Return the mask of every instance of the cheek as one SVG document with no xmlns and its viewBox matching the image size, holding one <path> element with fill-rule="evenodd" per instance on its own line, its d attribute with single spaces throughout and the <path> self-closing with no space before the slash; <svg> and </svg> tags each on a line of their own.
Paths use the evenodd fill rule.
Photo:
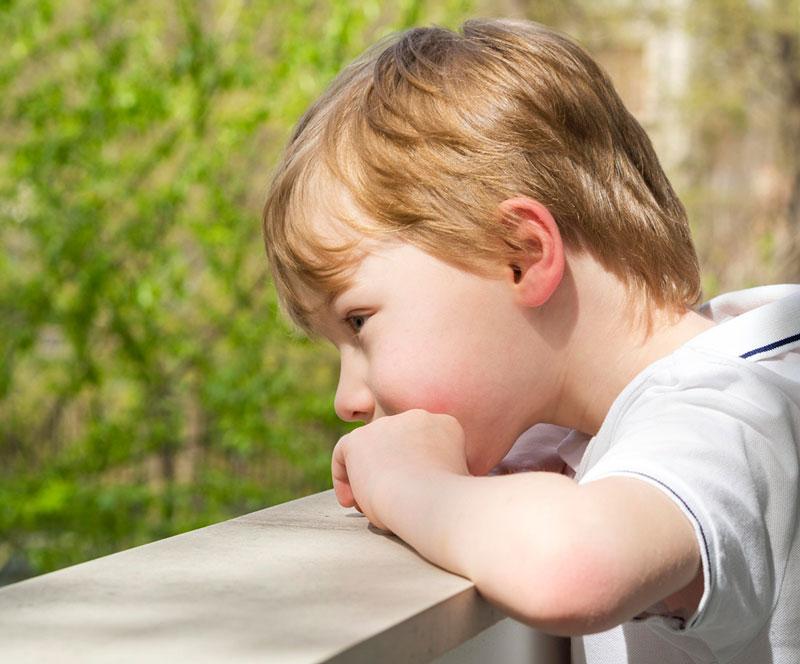
<svg viewBox="0 0 800 664">
<path fill-rule="evenodd" d="M 446 413 L 456 418 L 467 431 L 481 426 L 480 420 L 494 410 L 490 403 L 491 396 L 485 393 L 486 386 L 472 367 L 463 362 L 425 361 L 417 357 L 400 363 L 376 367 L 373 393 L 382 412 L 391 415 L 415 408 L 420 408 L 431 413 Z"/>
<path fill-rule="evenodd" d="M 449 356 L 445 348 L 439 347 L 439 352 L 433 352 L 433 344 L 424 345 L 428 352 L 424 358 L 418 353 L 384 353 L 381 360 L 371 362 L 369 381 L 380 412 L 390 415 L 416 408 L 436 413 L 447 413 L 457 418 L 465 430 L 467 460 L 471 473 L 484 474 L 499 461 L 513 442 L 508 428 L 506 394 L 507 386 L 498 384 L 497 376 L 486 375 L 490 367 L 470 362 L 463 356 L 457 357 Z"/>
<path fill-rule="evenodd" d="M 375 396 L 382 409 L 388 414 L 392 414 L 419 407 L 430 412 L 451 414 L 459 418 L 472 409 L 474 394 L 468 372 L 455 363 L 441 362 L 442 357 L 422 357 L 418 354 L 402 354 L 402 360 L 390 361 L 381 360 L 372 364 L 370 382 Z M 398 357 L 393 354 L 385 357 Z"/>
</svg>

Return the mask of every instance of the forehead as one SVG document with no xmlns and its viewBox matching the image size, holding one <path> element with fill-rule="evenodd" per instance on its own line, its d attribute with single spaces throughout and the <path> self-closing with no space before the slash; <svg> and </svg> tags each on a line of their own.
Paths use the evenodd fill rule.
<svg viewBox="0 0 800 664">
<path fill-rule="evenodd" d="M 349 253 L 346 266 L 342 267 L 340 278 L 335 287 L 328 287 L 301 285 L 298 289 L 298 296 L 307 314 L 308 326 L 312 332 L 317 332 L 331 316 L 338 300 L 344 296 L 357 296 L 383 280 L 391 278 L 387 273 L 384 251 L 402 245 L 396 241 L 366 238 L 360 241 L 356 249 Z"/>
<path fill-rule="evenodd" d="M 322 166 L 308 168 L 294 190 L 290 214 L 302 228 L 301 236 L 318 244 L 335 247 L 356 242 L 363 237 L 368 229 L 373 229 L 375 224 L 370 222 L 367 215 L 359 210 L 347 188 L 339 182 Z"/>
<path fill-rule="evenodd" d="M 316 309 L 325 305 L 347 285 L 355 268 L 368 250 L 369 241 L 380 234 L 375 224 L 357 208 L 345 187 L 315 167 L 300 177 L 292 190 L 284 218 L 282 240 L 275 245 L 282 249 L 275 262 L 279 270 L 279 284 L 284 286 L 286 303 L 294 319 L 303 329 L 307 327 L 305 319 Z"/>
</svg>

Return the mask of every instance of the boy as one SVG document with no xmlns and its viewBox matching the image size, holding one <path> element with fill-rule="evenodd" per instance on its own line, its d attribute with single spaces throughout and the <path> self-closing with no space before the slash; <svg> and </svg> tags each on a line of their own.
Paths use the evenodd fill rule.
<svg viewBox="0 0 800 664">
<path fill-rule="evenodd" d="M 607 77 L 578 45 L 544 27 L 524 22 L 478 20 L 465 23 L 460 35 L 440 28 L 414 29 L 379 44 L 346 68 L 299 122 L 273 180 L 264 211 L 265 242 L 280 300 L 299 327 L 332 340 L 341 353 L 341 373 L 334 406 L 341 419 L 367 423 L 338 441 L 332 460 L 334 488 L 341 505 L 358 507 L 375 526 L 393 531 L 435 564 L 472 579 L 483 595 L 519 619 L 551 633 L 572 635 L 575 662 L 800 662 L 800 537 L 798 533 L 798 440 L 800 436 L 800 286 L 769 287 L 725 296 L 698 313 L 699 273 L 684 210 L 663 173 L 645 133 L 623 106 Z M 573 471 L 488 475 L 522 434 L 542 422 L 572 431 L 556 449 Z"/>
</svg>

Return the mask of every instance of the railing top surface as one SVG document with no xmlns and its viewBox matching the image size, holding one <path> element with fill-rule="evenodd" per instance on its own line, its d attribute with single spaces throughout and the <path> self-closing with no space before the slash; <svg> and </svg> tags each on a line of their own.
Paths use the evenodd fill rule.
<svg viewBox="0 0 800 664">
<path fill-rule="evenodd" d="M 62 570 L 0 589 L 0 662 L 159 661 L 174 659 L 198 662 L 216 661 L 302 663 L 330 661 L 426 661 L 474 635 L 503 616 L 479 599 L 471 582 L 430 565 L 397 538 L 374 530 L 360 514 L 339 507 L 331 490 Z"/>
</svg>

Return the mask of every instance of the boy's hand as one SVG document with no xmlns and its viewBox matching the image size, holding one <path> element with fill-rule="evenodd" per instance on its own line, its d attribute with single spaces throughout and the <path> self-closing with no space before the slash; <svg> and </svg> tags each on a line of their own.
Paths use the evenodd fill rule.
<svg viewBox="0 0 800 664">
<path fill-rule="evenodd" d="M 332 460 L 332 472 L 334 488 L 339 503 L 345 507 L 354 506 L 366 515 L 374 526 L 391 531 L 394 511 L 400 506 L 394 504 L 393 497 L 411 480 L 424 480 L 432 474 L 439 472 L 464 475 L 469 475 L 465 450 L 465 439 L 462 427 L 454 417 L 415 409 L 396 415 L 382 417 L 342 437 L 334 448 Z"/>
</svg>

